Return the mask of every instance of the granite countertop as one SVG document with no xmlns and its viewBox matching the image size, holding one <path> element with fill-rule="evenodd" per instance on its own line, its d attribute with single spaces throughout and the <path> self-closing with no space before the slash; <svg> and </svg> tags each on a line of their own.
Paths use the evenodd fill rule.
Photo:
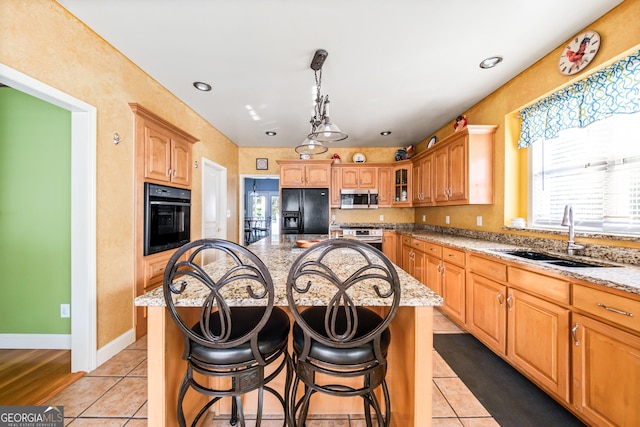
<svg viewBox="0 0 640 427">
<path fill-rule="evenodd" d="M 455 248 L 490 256 L 503 260 L 555 274 L 565 276 L 569 279 L 576 279 L 640 295 L 640 267 L 634 265 L 622 264 L 590 257 L 572 256 L 539 248 L 526 247 L 466 237 L 421 230 L 401 232 L 412 237 L 428 240 Z M 579 268 L 558 266 L 542 262 L 529 260 L 504 253 L 509 250 L 530 250 L 552 254 L 567 259 L 604 265 L 606 267 L 589 267 Z"/>
<path fill-rule="evenodd" d="M 328 239 L 327 235 L 320 236 L 312 235 L 281 235 L 263 239 L 249 246 L 250 250 L 256 254 L 267 266 L 272 277 L 275 289 L 275 306 L 287 306 L 286 291 L 286 282 L 290 268 L 295 260 L 304 251 L 296 247 L 295 240 Z M 442 298 L 403 270 L 398 267 L 397 272 L 402 285 L 400 306 L 440 306 L 444 303 Z M 196 286 L 190 287 L 177 299 L 176 305 L 185 306 L 202 306 L 206 293 L 203 286 L 198 283 Z M 162 286 L 134 299 L 136 306 L 165 306 Z M 357 305 L 372 306 L 388 305 L 390 301 L 379 299 L 373 294 L 355 296 Z M 250 299 L 237 296 L 233 293 L 225 295 L 228 304 L 238 306 L 260 303 Z M 298 302 L 299 305 L 323 305 L 327 299 L 325 295 L 313 294 Z M 205 268 L 215 268 L 215 262 Z M 349 265 L 347 258 L 344 265 Z"/>
</svg>

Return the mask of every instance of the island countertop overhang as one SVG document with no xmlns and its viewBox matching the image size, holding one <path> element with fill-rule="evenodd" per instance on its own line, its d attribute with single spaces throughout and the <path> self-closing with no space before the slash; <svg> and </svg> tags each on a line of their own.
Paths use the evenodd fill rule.
<svg viewBox="0 0 640 427">
<path fill-rule="evenodd" d="M 288 306 L 285 289 L 289 271 L 295 260 L 304 250 L 296 247 L 295 240 L 327 239 L 327 236 L 301 235 L 281 235 L 259 241 L 247 247 L 253 252 L 265 263 L 272 277 L 276 292 L 274 306 Z M 437 294 L 396 265 L 397 272 L 402 286 L 400 306 L 429 307 L 439 306 L 443 305 L 443 298 Z M 162 287 L 159 287 L 135 299 L 135 306 L 166 306 Z M 193 291 L 185 291 L 175 303 L 180 306 L 190 307 L 203 305 L 204 296 L 195 288 Z M 388 305 L 388 301 L 378 298 L 374 295 L 359 295 L 354 302 L 363 306 L 381 306 Z M 322 305 L 322 298 L 318 295 L 309 295 L 305 301 L 300 301 L 299 305 Z M 256 302 L 245 298 L 230 298 L 226 301 L 232 305 L 242 306 L 255 303 Z"/>
</svg>

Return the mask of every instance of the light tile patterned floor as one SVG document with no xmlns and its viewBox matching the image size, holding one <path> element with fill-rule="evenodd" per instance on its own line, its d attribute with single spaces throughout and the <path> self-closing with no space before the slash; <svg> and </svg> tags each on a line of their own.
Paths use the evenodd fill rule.
<svg viewBox="0 0 640 427">
<path fill-rule="evenodd" d="M 66 419 L 65 425 L 75 427 L 139 427 L 147 425 L 146 383 L 147 375 L 146 352 L 146 339 L 142 338 L 118 354 L 95 370 L 89 373 L 52 398 L 47 404 L 64 406 Z M 434 349 L 433 386 L 433 427 L 496 427 L 497 423 Z M 361 415 L 339 417 L 316 417 L 307 421 L 307 427 L 366 427 Z M 434 319 L 434 333 L 465 333 L 436 309 Z M 203 425 L 214 427 L 229 427 L 228 420 L 216 420 L 206 419 Z M 262 427 L 281 427 L 282 420 L 263 420 Z M 249 422 L 247 427 L 252 427 L 254 423 Z"/>
</svg>

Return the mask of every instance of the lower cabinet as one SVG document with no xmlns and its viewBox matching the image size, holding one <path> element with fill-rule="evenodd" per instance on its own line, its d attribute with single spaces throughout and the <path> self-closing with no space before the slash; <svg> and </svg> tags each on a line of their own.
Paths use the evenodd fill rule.
<svg viewBox="0 0 640 427">
<path fill-rule="evenodd" d="M 549 302 L 537 297 L 515 289 L 509 289 L 507 300 L 507 359 L 516 367 L 527 374 L 541 386 L 565 402 L 570 402 L 570 368 L 569 345 L 569 324 L 570 310 Z"/>
<path fill-rule="evenodd" d="M 506 355 L 506 313 L 505 309 L 506 295 L 506 285 L 497 282 L 472 272 L 467 275 L 467 297 L 466 301 L 467 317 L 466 326 L 471 333 L 493 351 L 501 355 Z"/>
<path fill-rule="evenodd" d="M 465 310 L 466 305 L 465 300 L 466 289 L 465 288 L 465 271 L 464 264 L 465 256 L 464 252 L 452 249 L 445 246 L 442 250 L 442 295 L 444 303 L 442 307 L 443 312 L 461 324 L 464 324 L 466 319 Z"/>
<path fill-rule="evenodd" d="M 397 265 L 398 263 L 397 255 L 398 239 L 399 237 L 397 233 L 393 231 L 385 231 L 383 234 L 382 250 L 384 254 L 388 257 L 391 262 Z"/>
<path fill-rule="evenodd" d="M 574 339 L 572 345 L 573 367 L 573 407 L 591 424 L 599 426 L 640 426 L 640 337 L 626 332 L 589 317 L 573 313 L 573 326 L 572 331 Z"/>
</svg>

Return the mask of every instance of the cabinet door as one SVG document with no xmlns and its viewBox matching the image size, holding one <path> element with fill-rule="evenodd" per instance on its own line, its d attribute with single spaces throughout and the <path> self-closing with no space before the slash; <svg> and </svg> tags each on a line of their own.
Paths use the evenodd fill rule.
<svg viewBox="0 0 640 427">
<path fill-rule="evenodd" d="M 441 259 L 430 255 L 425 255 L 425 284 L 432 290 L 439 295 L 442 295 L 442 270 Z"/>
<path fill-rule="evenodd" d="M 569 372 L 570 357 L 569 352 L 569 310 L 526 293 L 513 289 L 509 289 L 507 322 L 508 328 L 508 340 L 507 357 L 514 366 L 519 368 L 547 390 L 566 402 L 570 403 Z"/>
<path fill-rule="evenodd" d="M 397 264 L 397 244 L 398 236 L 396 232 L 390 231 L 385 231 L 383 235 L 382 251 L 389 259 L 392 263 Z"/>
<path fill-rule="evenodd" d="M 191 152 L 191 146 L 187 143 L 177 140 L 172 140 L 171 149 L 171 182 L 187 186 L 191 185 Z"/>
<path fill-rule="evenodd" d="M 392 188 L 392 175 L 393 171 L 391 167 L 379 167 L 378 170 L 378 203 L 379 207 L 387 207 L 391 206 L 393 193 Z"/>
<path fill-rule="evenodd" d="M 422 183 L 421 184 L 422 200 L 423 204 L 432 205 L 434 201 L 434 197 L 432 181 L 433 181 L 432 175 L 433 171 L 433 155 L 430 155 L 421 160 L 422 175 L 421 179 Z"/>
<path fill-rule="evenodd" d="M 448 171 L 448 200 L 453 201 L 453 200 L 462 201 L 467 199 L 468 166 L 467 161 L 466 149 L 468 141 L 468 137 L 465 137 L 451 144 L 448 148 L 448 161 L 447 165 Z"/>
<path fill-rule="evenodd" d="M 414 249 L 413 254 L 413 259 L 414 263 L 413 268 L 413 277 L 420 282 L 423 283 L 425 282 L 425 253 Z"/>
<path fill-rule="evenodd" d="M 467 311 L 466 326 L 475 336 L 486 345 L 498 353 L 504 355 L 506 354 L 506 312 L 505 305 L 507 296 L 506 293 L 506 286 L 499 283 L 473 273 L 470 273 L 467 277 Z"/>
<path fill-rule="evenodd" d="M 573 313 L 573 322 L 576 341 L 572 342 L 573 370 L 573 407 L 594 425 L 603 426 L 640 426 L 640 407 L 638 400 L 640 393 L 640 337 L 625 332 L 588 317 Z"/>
<path fill-rule="evenodd" d="M 422 201 L 422 173 L 421 162 L 419 161 L 413 165 L 412 172 L 412 180 L 413 184 L 412 193 L 412 202 L 414 206 L 420 206 Z"/>
<path fill-rule="evenodd" d="M 306 168 L 305 174 L 306 173 L 305 179 L 306 187 L 319 188 L 329 188 L 331 181 L 330 170 L 331 170 L 330 166 L 326 165 L 308 165 L 304 167 Z"/>
<path fill-rule="evenodd" d="M 281 187 L 300 187 L 304 186 L 305 169 L 305 165 L 282 165 L 281 168 L 280 179 L 280 183 Z"/>
<path fill-rule="evenodd" d="M 374 167 L 359 167 L 358 174 L 358 188 L 363 189 L 377 189 L 378 183 L 378 168 Z"/>
<path fill-rule="evenodd" d="M 168 182 L 170 181 L 171 159 L 171 135 L 159 126 L 155 126 L 151 123 L 145 123 L 144 130 L 144 154 L 145 158 L 144 167 L 144 177 L 154 180 Z"/>
<path fill-rule="evenodd" d="M 340 196 L 341 183 L 340 176 L 340 170 L 336 168 L 331 168 L 331 175 L 330 198 L 330 203 L 331 207 L 339 208 L 341 203 Z"/>
<path fill-rule="evenodd" d="M 392 182 L 391 201 L 394 206 L 411 206 L 412 193 L 411 168 L 407 166 L 393 168 Z M 381 188 L 381 183 L 378 184 Z M 378 177 L 381 177 L 380 173 Z"/>
<path fill-rule="evenodd" d="M 344 167 L 346 168 L 341 168 L 341 172 L 342 188 L 347 189 L 358 189 L 358 167 Z"/>
<path fill-rule="evenodd" d="M 414 254 L 413 250 L 411 246 L 403 245 L 402 248 L 402 269 L 406 271 L 409 274 L 413 276 L 414 274 L 414 267 L 413 269 L 414 261 Z"/>
<path fill-rule="evenodd" d="M 442 280 L 442 294 L 444 302 L 442 309 L 445 313 L 462 324 L 465 323 L 465 269 L 443 261 L 442 268 L 443 273 Z"/>
<path fill-rule="evenodd" d="M 447 146 L 433 153 L 433 169 L 432 173 L 433 185 L 433 196 L 435 202 L 443 202 L 448 200 L 449 187 L 448 186 L 448 155 Z"/>
</svg>

